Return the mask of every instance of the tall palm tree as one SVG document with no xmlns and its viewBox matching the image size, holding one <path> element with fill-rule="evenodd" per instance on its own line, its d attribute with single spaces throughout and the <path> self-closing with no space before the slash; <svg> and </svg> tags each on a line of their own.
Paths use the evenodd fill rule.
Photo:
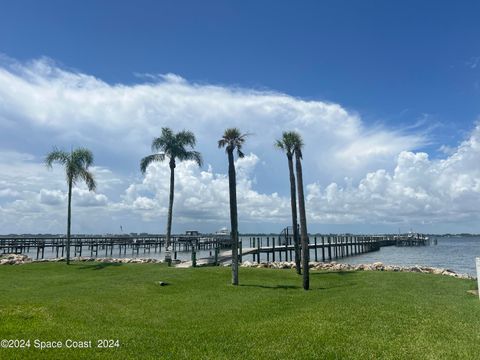
<svg viewBox="0 0 480 360">
<path fill-rule="evenodd" d="M 196 139 L 193 132 L 184 130 L 175 134 L 170 128 L 163 127 L 160 137 L 154 139 L 151 146 L 153 152 L 157 153 L 145 157 L 141 160 L 140 167 L 142 173 L 145 174 L 148 166 L 153 162 L 159 162 L 163 161 L 167 158 L 169 159 L 170 175 L 170 184 L 169 203 L 167 223 L 166 246 L 166 253 L 165 260 L 170 266 L 171 262 L 170 250 L 171 242 L 171 236 L 173 205 L 174 197 L 174 185 L 175 181 L 174 172 L 176 165 L 176 160 L 182 161 L 191 160 L 195 161 L 201 167 L 203 162 L 201 154 L 197 151 L 189 150 L 194 148 L 196 144 Z"/>
<path fill-rule="evenodd" d="M 244 154 L 242 151 L 242 147 L 245 141 L 247 134 L 241 134 L 240 130 L 236 128 L 230 128 L 226 129 L 222 137 L 218 142 L 218 147 L 221 148 L 225 147 L 228 158 L 229 168 L 228 167 L 229 183 L 230 217 L 231 221 L 232 254 L 232 285 L 238 285 L 238 249 L 239 245 L 238 230 L 237 200 L 236 195 L 236 176 L 233 151 L 236 149 L 239 158 L 243 158 Z"/>
<path fill-rule="evenodd" d="M 298 135 L 298 138 L 295 144 L 294 149 L 296 164 L 297 185 L 299 210 L 302 253 L 303 281 L 303 288 L 308 291 L 309 287 L 309 242 L 307 228 L 305 204 L 305 200 L 303 186 L 303 177 L 301 159 L 302 161 L 302 149 L 304 145 L 303 141 L 300 135 Z"/>
<path fill-rule="evenodd" d="M 93 155 L 91 151 L 85 148 L 72 149 L 70 153 L 55 148 L 46 156 L 45 163 L 48 168 L 52 168 L 53 163 L 57 163 L 63 165 L 65 169 L 68 186 L 68 205 L 67 228 L 67 247 L 66 252 L 68 265 L 70 261 L 71 224 L 71 208 L 72 188 L 77 182 L 80 179 L 84 181 L 90 191 L 94 191 L 96 188 L 96 184 L 93 175 L 87 170 L 93 163 Z"/>
<path fill-rule="evenodd" d="M 291 210 L 293 234 L 294 241 L 295 257 L 296 269 L 298 274 L 301 274 L 301 254 L 299 240 L 297 215 L 296 196 L 296 184 L 293 163 L 293 158 L 296 144 L 301 143 L 301 138 L 299 134 L 293 131 L 283 132 L 282 138 L 275 141 L 275 147 L 285 152 L 287 157 L 288 163 L 290 184 L 291 204 Z"/>
</svg>

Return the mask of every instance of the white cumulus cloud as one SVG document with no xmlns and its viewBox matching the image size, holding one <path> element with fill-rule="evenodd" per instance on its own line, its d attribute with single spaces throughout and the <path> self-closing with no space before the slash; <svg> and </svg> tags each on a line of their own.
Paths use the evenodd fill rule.
<svg viewBox="0 0 480 360">
<path fill-rule="evenodd" d="M 97 166 L 91 168 L 98 182 L 97 192 L 90 192 L 81 185 L 73 190 L 74 231 L 94 232 L 117 231 L 120 226 L 127 231 L 165 231 L 170 172 L 167 163 L 152 164 L 143 178 L 139 171 L 139 159 L 150 153 L 149 145 L 165 126 L 178 130 L 189 129 L 197 135 L 197 148 L 204 156 L 206 168 L 199 168 L 192 162 L 179 163 L 175 172 L 174 230 L 196 227 L 212 231 L 229 223 L 227 161 L 224 150 L 219 150 L 216 145 L 225 128 L 235 126 L 250 134 L 244 147 L 247 157 L 236 161 L 239 216 L 243 231 L 276 231 L 289 223 L 289 187 L 286 157 L 272 146 L 283 130 L 298 130 L 306 141 L 303 161 L 309 226 L 323 230 L 327 224 L 384 224 L 422 227 L 434 231 L 443 225 L 470 231 L 480 231 L 478 211 L 480 180 L 478 168 L 480 157 L 480 129 L 476 127 L 469 138 L 457 147 L 443 146 L 444 159 L 433 159 L 426 153 L 415 151 L 429 140 L 422 133 L 365 124 L 360 115 L 338 104 L 317 100 L 305 100 L 277 92 L 189 82 L 176 74 L 143 76 L 149 81 L 131 85 L 107 83 L 93 76 L 59 67 L 52 60 L 40 59 L 25 63 L 3 60 L 0 70 L 0 232 L 30 232 L 64 231 L 66 196 L 65 174 L 60 166 L 48 172 L 43 163 L 44 156 L 55 145 L 67 150 L 74 146 L 86 146 L 94 151 Z"/>
</svg>

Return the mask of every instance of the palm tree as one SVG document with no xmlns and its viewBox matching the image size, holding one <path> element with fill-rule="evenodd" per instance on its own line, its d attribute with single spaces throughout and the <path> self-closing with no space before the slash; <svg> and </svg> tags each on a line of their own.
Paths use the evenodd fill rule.
<svg viewBox="0 0 480 360">
<path fill-rule="evenodd" d="M 232 285 L 238 285 L 238 249 L 239 245 L 238 232 L 237 198 L 236 197 L 236 176 L 233 151 L 236 149 L 239 158 L 243 158 L 244 154 L 242 151 L 242 147 L 245 141 L 247 134 L 241 134 L 240 130 L 235 128 L 226 129 L 222 137 L 218 142 L 218 147 L 221 148 L 225 147 L 228 158 L 229 166 L 228 174 L 229 176 L 229 188 L 230 210 L 231 227 L 232 249 Z"/>
<path fill-rule="evenodd" d="M 309 290 L 309 242 L 307 230 L 305 202 L 303 187 L 303 181 L 302 166 L 301 162 L 302 156 L 303 140 L 299 134 L 294 147 L 294 151 L 296 163 L 297 186 L 298 194 L 298 199 L 300 223 L 300 227 L 302 251 L 303 282 L 303 286 L 304 290 Z"/>
<path fill-rule="evenodd" d="M 170 175 L 170 184 L 169 203 L 167 224 L 166 245 L 166 253 L 165 260 L 170 266 L 171 262 L 170 250 L 171 240 L 172 217 L 174 196 L 174 172 L 176 165 L 176 160 L 182 161 L 191 160 L 195 161 L 201 167 L 203 162 L 200 152 L 188 149 L 193 149 L 196 144 L 196 138 L 192 132 L 184 130 L 175 134 L 170 128 L 163 127 L 160 137 L 154 139 L 151 146 L 152 151 L 157 153 L 145 157 L 141 160 L 140 167 L 142 173 L 145 174 L 148 166 L 153 162 L 159 162 L 163 161 L 167 158 L 169 159 Z"/>
<path fill-rule="evenodd" d="M 288 160 L 289 175 L 290 183 L 291 207 L 292 224 L 293 232 L 295 255 L 295 260 L 297 273 L 301 275 L 301 254 L 299 241 L 296 200 L 296 184 L 293 164 L 293 160 L 295 145 L 302 142 L 299 134 L 293 131 L 288 132 L 283 132 L 282 138 L 275 142 L 275 147 L 285 152 Z"/>
<path fill-rule="evenodd" d="M 58 163 L 64 166 L 66 173 L 66 177 L 68 185 L 68 205 L 67 228 L 67 247 L 66 252 L 68 265 L 70 262 L 70 251 L 71 229 L 71 206 L 72 188 L 79 179 L 84 180 L 89 190 L 94 192 L 96 185 L 93 175 L 87 170 L 93 163 L 93 155 L 91 151 L 85 148 L 72 149 L 70 153 L 54 148 L 53 151 L 48 154 L 45 160 L 45 163 L 48 168 L 52 168 L 53 163 Z"/>
</svg>

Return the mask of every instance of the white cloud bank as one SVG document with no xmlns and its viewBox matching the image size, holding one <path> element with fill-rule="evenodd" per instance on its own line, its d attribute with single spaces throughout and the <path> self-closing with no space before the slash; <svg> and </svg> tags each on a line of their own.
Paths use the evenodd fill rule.
<svg viewBox="0 0 480 360">
<path fill-rule="evenodd" d="M 228 224 L 228 186 L 225 153 L 216 148 L 216 142 L 225 128 L 235 126 L 253 134 L 244 146 L 249 156 L 237 162 L 239 214 L 244 231 L 276 231 L 289 222 L 288 176 L 285 156 L 273 149 L 272 143 L 285 129 L 296 129 L 302 133 L 306 144 L 304 166 L 307 194 L 307 209 L 311 228 L 323 230 L 326 224 L 346 224 L 353 231 L 357 225 L 372 224 L 372 233 L 379 224 L 387 224 L 393 231 L 398 226 L 410 226 L 433 231 L 446 224 L 454 230 L 480 231 L 478 211 L 480 196 L 479 148 L 480 130 L 476 127 L 469 139 L 450 151 L 443 160 L 430 160 L 427 154 L 411 152 L 426 141 L 425 136 L 365 125 L 359 116 L 338 105 L 319 101 L 306 101 L 279 93 L 191 83 L 176 75 L 167 75 L 153 82 L 134 85 L 111 85 L 91 76 L 62 69 L 45 59 L 25 64 L 11 62 L 0 67 L 0 140 L 8 146 L 0 150 L 0 233 L 63 231 L 66 201 L 64 178 L 60 168 L 49 173 L 40 162 L 54 144 L 68 149 L 72 143 L 89 147 L 103 160 L 94 170 L 99 182 L 98 193 L 90 193 L 83 186 L 74 190 L 74 232 L 118 231 L 120 224 L 128 231 L 163 231 L 168 203 L 168 164 L 152 164 L 144 178 L 139 176 L 138 159 L 149 153 L 149 144 L 163 126 L 194 131 L 208 167 L 200 170 L 192 161 L 178 164 L 176 174 L 174 230 L 180 231 L 190 227 L 213 231 Z M 26 137 L 35 145 L 18 147 Z"/>
<path fill-rule="evenodd" d="M 308 185 L 308 198 L 313 220 L 322 222 L 335 221 L 345 222 L 394 223 L 406 225 L 413 224 L 431 224 L 432 229 L 440 225 L 470 224 L 474 230 L 479 228 L 476 224 L 480 217 L 480 126 L 476 126 L 468 140 L 464 141 L 449 157 L 439 160 L 430 160 L 428 154 L 424 153 L 401 152 L 398 156 L 395 169 L 392 173 L 382 170 L 369 173 L 359 182 L 358 186 L 348 186 L 340 187 L 336 183 L 332 183 L 323 189 L 318 183 Z"/>
<path fill-rule="evenodd" d="M 199 150 L 203 152 L 207 162 L 217 166 L 223 163 L 224 155 L 216 149 L 216 142 L 226 127 L 237 127 L 252 134 L 245 149 L 261 156 L 263 164 L 258 164 L 259 179 L 283 162 L 283 158 L 273 150 L 273 142 L 285 129 L 296 129 L 302 132 L 306 143 L 305 162 L 310 171 L 306 174 L 309 181 L 339 179 L 345 176 L 360 178 L 365 172 L 390 165 L 399 151 L 415 149 L 425 141 L 423 136 L 379 128 L 366 128 L 358 115 L 348 111 L 339 105 L 320 101 L 307 101 L 279 93 L 221 86 L 193 84 L 173 74 L 159 77 L 155 82 L 127 86 L 122 84 L 110 85 L 92 76 L 61 69 L 49 60 L 41 59 L 25 64 L 15 62 L 0 68 L 0 124 L 5 130 L 31 127 L 39 133 L 38 137 L 46 152 L 53 145 L 48 142 L 57 141 L 68 146 L 72 143 L 82 145 L 86 144 L 95 150 L 107 152 L 113 157 L 126 157 L 133 160 L 145 155 L 153 137 L 160 134 L 161 127 L 168 126 L 178 130 L 185 128 L 192 130 L 197 136 Z"/>
</svg>

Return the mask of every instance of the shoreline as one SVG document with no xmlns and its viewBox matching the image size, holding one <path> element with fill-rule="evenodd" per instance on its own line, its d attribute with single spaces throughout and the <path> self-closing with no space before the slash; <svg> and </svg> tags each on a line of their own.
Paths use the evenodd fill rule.
<svg viewBox="0 0 480 360">
<path fill-rule="evenodd" d="M 312 270 L 325 271 L 376 271 L 399 272 L 414 272 L 454 277 L 461 279 L 476 280 L 477 278 L 468 274 L 458 273 L 452 270 L 445 268 L 439 268 L 421 265 L 407 266 L 389 265 L 379 262 L 360 264 L 355 265 L 346 263 L 340 263 L 333 261 L 331 262 L 310 262 L 308 267 Z M 152 258 L 103 258 L 81 257 L 75 257 L 71 261 L 84 262 L 113 263 L 159 264 L 164 263 L 164 260 Z M 58 258 L 34 260 L 26 255 L 16 254 L 4 254 L 0 256 L 0 265 L 19 265 L 33 263 L 58 262 L 64 262 L 66 258 Z M 296 267 L 294 262 L 282 261 L 271 262 L 261 261 L 260 263 L 248 261 L 241 262 L 239 267 L 248 268 L 292 269 Z M 189 261 L 177 261 L 175 265 L 187 263 Z M 222 265 L 225 267 L 232 266 L 228 263 Z M 202 265 L 197 266 L 202 268 Z"/>
</svg>

